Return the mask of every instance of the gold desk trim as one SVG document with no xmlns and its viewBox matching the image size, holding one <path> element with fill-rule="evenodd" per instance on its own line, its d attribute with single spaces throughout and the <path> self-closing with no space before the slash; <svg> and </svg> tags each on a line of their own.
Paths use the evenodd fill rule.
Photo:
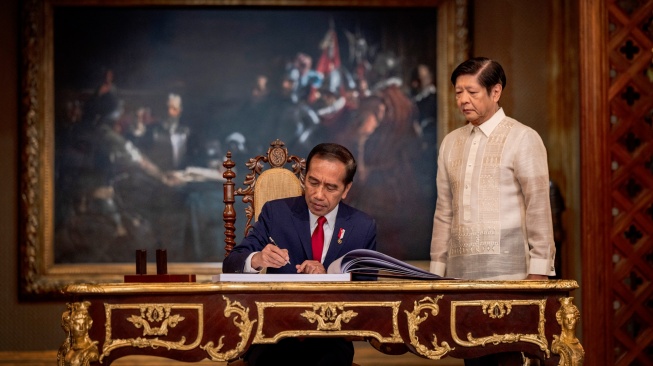
<svg viewBox="0 0 653 366">
<path fill-rule="evenodd" d="M 226 302 L 224 312 L 224 316 L 228 318 L 234 315 L 232 319 L 233 324 L 239 329 L 239 334 L 240 340 L 234 348 L 225 352 L 220 352 L 224 345 L 223 340 L 227 335 L 222 335 L 215 346 L 212 340 L 200 348 L 206 351 L 209 355 L 212 361 L 226 361 L 234 358 L 245 350 L 246 343 L 250 336 L 256 320 L 250 320 L 249 315 L 250 310 L 236 301 L 232 301 L 225 296 L 221 296 Z"/>
<path fill-rule="evenodd" d="M 259 325 L 253 343 L 258 344 L 266 344 L 275 343 L 282 338 L 308 336 L 319 336 L 323 335 L 338 336 L 371 337 L 383 343 L 403 343 L 399 330 L 398 317 L 400 301 L 390 302 L 361 301 L 358 302 L 257 302 Z M 265 319 L 265 310 L 272 308 L 304 308 L 308 310 L 299 315 L 311 324 L 315 323 L 316 329 L 312 330 L 281 331 L 268 338 L 264 333 Z M 389 337 L 384 337 L 380 333 L 370 330 L 342 330 L 342 323 L 347 323 L 353 318 L 360 315 L 351 309 L 366 307 L 371 308 L 389 308 L 392 313 L 391 322 L 393 331 Z"/>
<path fill-rule="evenodd" d="M 480 348 L 491 347 L 493 352 L 516 348 L 507 344 L 520 342 L 529 343 L 537 347 L 516 347 L 545 361 L 545 365 L 582 366 L 585 353 L 575 334 L 580 315 L 568 293 L 578 288 L 577 281 L 570 280 L 527 281 L 387 281 L 318 283 L 313 282 L 247 283 L 234 282 L 70 284 L 62 292 L 73 299 L 62 316 L 62 327 L 68 336 L 57 354 L 57 365 L 62 366 L 85 366 L 98 363 L 111 363 L 114 359 L 129 355 L 150 354 L 195 362 L 207 356 L 213 361 L 231 361 L 241 356 L 250 344 L 275 342 L 283 336 L 332 336 L 359 337 L 377 344 L 376 349 L 383 352 L 383 346 L 402 343 L 413 353 L 429 359 L 438 359 L 447 356 L 466 358 Z M 528 309 L 529 323 L 537 324 L 537 331 L 531 334 L 529 328 L 506 334 L 475 338 L 473 325 L 456 324 L 457 309 L 476 307 L 482 309 L 471 313 L 474 317 L 511 320 L 511 312 L 522 306 L 537 306 L 539 316 Z M 189 344 L 184 340 L 173 342 L 158 338 L 166 333 L 158 321 L 154 328 L 148 318 L 168 319 L 168 331 L 183 320 L 174 310 L 196 309 L 198 338 Z M 265 335 L 265 310 L 276 307 L 294 307 L 306 309 L 283 314 L 293 325 L 287 332 L 278 324 L 269 329 L 273 335 Z M 367 306 L 379 318 L 378 307 L 392 308 L 392 324 L 385 322 L 376 328 L 361 321 L 361 306 Z M 119 323 L 112 323 L 112 309 L 138 309 L 140 316 L 131 316 Z M 147 329 L 149 338 L 139 342 L 132 328 L 137 324 Z M 114 327 L 121 327 L 131 339 L 114 341 Z M 105 329 L 92 329 L 93 317 L 105 319 Z M 554 320 L 546 306 L 556 302 L 561 303 Z M 177 335 L 194 336 L 195 332 L 185 326 Z M 299 293 L 307 297 L 303 302 L 284 300 L 296 298 Z M 402 308 L 406 316 L 405 322 L 397 316 Z M 458 329 L 467 334 L 467 341 L 457 334 Z M 219 321 L 208 328 L 207 318 Z M 114 349 L 126 350 L 107 358 Z M 249 310 L 255 304 L 257 315 L 253 317 Z M 103 341 L 102 356 L 98 351 L 98 344 Z M 250 337 L 256 324 L 257 328 L 254 339 Z M 105 306 L 104 311 L 100 310 L 90 305 Z M 215 317 L 218 312 L 224 312 L 224 316 Z M 184 310 L 183 314 L 195 315 Z M 231 331 L 228 324 L 235 326 Z"/>
<path fill-rule="evenodd" d="M 535 344 L 539 346 L 541 350 L 545 352 L 547 359 L 550 355 L 544 329 L 546 300 L 481 300 L 479 301 L 451 301 L 451 319 L 450 324 L 452 337 L 457 344 L 466 347 L 473 347 L 484 346 L 489 343 L 496 344 L 523 341 Z M 481 307 L 484 314 L 492 318 L 503 318 L 509 315 L 513 306 L 531 306 L 533 305 L 537 306 L 539 311 L 538 330 L 537 334 L 495 334 L 488 336 L 477 338 L 473 336 L 470 331 L 467 334 L 467 342 L 458 336 L 456 318 L 457 308 L 466 306 L 475 307 Z"/>
<path fill-rule="evenodd" d="M 197 304 L 176 303 L 168 304 L 142 303 L 138 304 L 112 304 L 104 303 L 106 318 L 105 328 L 106 336 L 102 354 L 99 360 L 100 362 L 115 349 L 124 347 L 153 348 L 164 347 L 168 349 L 181 350 L 189 350 L 197 347 L 200 343 L 204 333 L 204 325 L 203 304 Z M 173 310 L 193 310 L 197 311 L 197 338 L 191 343 L 187 345 L 185 336 L 181 336 L 178 341 L 172 341 L 159 339 L 159 336 L 168 336 L 168 332 L 180 322 L 185 321 L 185 318 L 177 314 L 172 314 Z M 123 320 L 133 324 L 135 328 L 143 328 L 143 337 L 123 339 L 114 339 L 112 334 L 114 317 L 112 316 L 113 310 L 127 310 L 137 310 L 141 313 L 140 317 L 134 315 Z M 155 322 L 162 323 L 160 327 L 153 328 L 150 324 Z M 144 338 L 147 336 L 156 336 L 156 338 Z"/>
<path fill-rule="evenodd" d="M 416 352 L 430 359 L 439 359 L 456 348 L 449 346 L 448 342 L 442 342 L 438 345 L 437 335 L 433 333 L 433 340 L 431 344 L 434 348 L 431 350 L 420 342 L 416 334 L 419 328 L 419 325 L 428 318 L 428 312 L 423 316 L 419 316 L 422 312 L 430 310 L 434 317 L 438 315 L 440 311 L 438 301 L 444 297 L 444 295 L 439 295 L 434 298 L 432 297 L 426 297 L 418 301 L 414 301 L 414 308 L 412 312 L 405 311 L 407 316 L 410 344 L 414 346 L 416 350 Z"/>
<path fill-rule="evenodd" d="M 140 294 L 144 292 L 153 293 L 202 293 L 206 292 L 239 293 L 244 291 L 271 292 L 299 291 L 306 292 L 339 292 L 343 291 L 368 292 L 388 291 L 403 292 L 433 291 L 440 292 L 472 292 L 489 290 L 512 291 L 534 291 L 557 290 L 571 291 L 579 288 L 577 281 L 573 280 L 554 280 L 486 281 L 439 280 L 437 281 L 382 281 L 321 282 L 316 287 L 317 282 L 281 282 L 277 283 L 263 282 L 230 282 L 226 283 L 210 282 L 184 283 L 117 283 L 95 284 L 71 284 L 64 287 L 63 292 L 70 295 L 79 294 Z"/>
</svg>

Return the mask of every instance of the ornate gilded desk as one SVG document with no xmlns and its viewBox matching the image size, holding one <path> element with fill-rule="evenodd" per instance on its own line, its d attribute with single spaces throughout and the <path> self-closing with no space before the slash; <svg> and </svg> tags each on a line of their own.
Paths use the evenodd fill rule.
<svg viewBox="0 0 653 366">
<path fill-rule="evenodd" d="M 242 355 L 251 344 L 273 343 L 285 337 L 350 337 L 355 340 L 368 341 L 380 352 L 398 354 L 408 351 L 425 358 L 438 359 L 446 357 L 465 358 L 506 351 L 520 351 L 545 365 L 583 365 L 584 351 L 574 334 L 580 315 L 569 294 L 579 286 L 572 280 L 530 281 L 442 281 L 421 281 L 240 283 L 130 283 L 69 285 L 63 291 L 70 300 L 62 316 L 62 327 L 67 336 L 58 353 L 58 365 L 110 365 L 113 360 L 129 355 L 153 355 L 186 362 L 196 362 L 206 358 L 217 361 L 233 360 Z"/>
</svg>

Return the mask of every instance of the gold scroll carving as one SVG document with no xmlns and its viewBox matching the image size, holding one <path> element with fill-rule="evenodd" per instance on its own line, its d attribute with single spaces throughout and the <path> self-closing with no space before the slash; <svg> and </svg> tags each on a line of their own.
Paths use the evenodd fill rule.
<svg viewBox="0 0 653 366">
<path fill-rule="evenodd" d="M 451 335 L 455 342 L 461 346 L 468 347 L 484 346 L 487 344 L 511 343 L 523 341 L 535 344 L 539 346 L 541 350 L 545 352 L 547 358 L 551 356 L 545 334 L 545 310 L 546 300 L 479 300 L 477 301 L 452 301 L 451 306 Z M 505 317 L 509 315 L 513 307 L 518 306 L 532 306 L 534 305 L 539 307 L 538 334 L 517 334 L 513 333 L 505 334 L 494 334 L 491 336 L 477 338 L 473 336 L 471 332 L 467 332 L 467 340 L 464 340 L 459 337 L 456 330 L 456 308 L 464 306 L 471 306 L 480 307 L 489 318 L 497 319 Z"/>
<path fill-rule="evenodd" d="M 99 357 L 99 351 L 97 345 L 98 341 L 93 341 L 89 336 L 88 331 L 91 327 L 93 323 L 92 319 L 88 313 L 88 309 L 91 304 L 87 301 L 82 302 L 67 303 L 67 309 L 62 315 L 62 327 L 67 334 L 65 342 L 59 349 L 57 355 L 57 366 L 88 366 L 90 362 L 98 361 Z"/>
<path fill-rule="evenodd" d="M 584 349 L 575 335 L 576 331 L 576 326 L 580 318 L 580 313 L 577 307 L 572 302 L 574 297 L 568 297 L 564 298 L 560 298 L 561 307 L 556 313 L 556 320 L 562 326 L 561 336 L 553 335 L 554 339 L 551 346 L 552 351 L 561 356 L 560 363 L 561 366 L 582 366 L 584 358 Z"/>
<path fill-rule="evenodd" d="M 344 305 L 340 304 L 329 303 L 327 304 L 314 305 L 312 310 L 308 310 L 301 314 L 301 316 L 309 320 L 310 323 L 317 323 L 317 330 L 326 331 L 337 331 L 342 329 L 342 323 L 348 323 L 352 318 L 357 316 L 359 314 L 351 310 L 344 310 Z"/>
<path fill-rule="evenodd" d="M 235 359 L 238 355 L 244 351 L 248 340 L 251 334 L 254 324 L 257 320 L 249 320 L 249 309 L 242 306 L 239 302 L 235 301 L 232 304 L 231 300 L 224 296 L 222 296 L 226 303 L 224 313 L 225 317 L 229 317 L 233 314 L 236 314 L 233 320 L 234 325 L 239 329 L 238 335 L 241 339 L 237 344 L 236 348 L 220 353 L 220 350 L 224 347 L 223 340 L 226 336 L 222 335 L 218 341 L 218 343 L 214 348 L 214 343 L 212 340 L 200 348 L 204 349 L 207 352 L 213 361 L 225 361 Z"/>
<path fill-rule="evenodd" d="M 416 351 L 420 354 L 431 359 L 439 359 L 455 348 L 450 347 L 447 342 L 442 342 L 439 347 L 437 343 L 437 336 L 433 333 L 433 340 L 431 343 L 434 349 L 430 349 L 424 345 L 421 344 L 416 334 L 420 324 L 428 318 L 428 312 L 422 318 L 419 314 L 430 309 L 431 315 L 435 317 L 439 314 L 439 305 L 437 304 L 438 300 L 442 299 L 444 295 L 438 295 L 435 299 L 431 297 L 426 297 L 419 301 L 414 302 L 414 308 L 412 312 L 405 311 L 407 316 L 409 334 L 411 346 L 414 346 Z"/>
<path fill-rule="evenodd" d="M 171 314 L 171 306 L 157 305 L 148 305 L 140 308 L 140 316 L 133 315 L 126 320 L 133 323 L 136 328 L 143 328 L 143 336 L 164 336 L 168 334 L 168 328 L 174 328 L 177 324 L 186 319 L 182 316 L 177 314 Z M 154 327 L 151 325 L 156 323 L 162 324 L 158 327 Z"/>
<path fill-rule="evenodd" d="M 256 302 L 258 310 L 259 325 L 253 343 L 260 344 L 276 343 L 279 339 L 291 337 L 330 335 L 337 336 L 372 337 L 383 343 L 403 343 L 398 327 L 398 313 L 400 302 L 375 302 L 370 302 Z M 315 329 L 308 329 L 282 331 L 269 337 L 264 334 L 265 316 L 265 310 L 274 308 L 278 309 L 307 308 L 304 312 L 299 315 L 303 320 L 315 325 Z M 391 310 L 391 318 L 386 320 L 392 324 L 393 333 L 386 337 L 375 331 L 369 330 L 358 330 L 352 329 L 342 330 L 342 325 L 349 322 L 360 314 L 351 309 L 360 309 L 362 308 L 380 308 Z"/>
<path fill-rule="evenodd" d="M 105 326 L 106 338 L 99 361 L 110 354 L 113 350 L 123 347 L 153 348 L 164 347 L 168 349 L 181 350 L 189 350 L 197 347 L 201 340 L 204 328 L 203 305 L 199 304 L 109 304 L 105 303 L 105 308 L 106 322 Z M 143 337 L 139 337 L 127 339 L 113 339 L 112 330 L 112 312 L 118 309 L 130 309 L 139 310 L 140 316 L 133 315 L 123 320 L 131 323 L 137 329 L 143 328 Z M 190 344 L 186 343 L 186 337 L 182 336 L 178 337 L 176 341 L 160 339 L 159 336 L 170 336 L 171 330 L 180 322 L 185 318 L 172 312 L 180 310 L 193 310 L 197 312 L 197 338 Z M 155 338 L 146 338 L 146 336 L 155 336 Z M 161 324 L 154 328 L 153 324 Z"/>
</svg>

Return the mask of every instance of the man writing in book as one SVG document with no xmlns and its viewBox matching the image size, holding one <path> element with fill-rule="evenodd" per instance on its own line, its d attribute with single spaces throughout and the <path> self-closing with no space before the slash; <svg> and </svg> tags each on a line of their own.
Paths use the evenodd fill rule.
<svg viewBox="0 0 653 366">
<path fill-rule="evenodd" d="M 332 143 L 322 143 L 313 148 L 307 158 L 304 196 L 269 201 L 264 205 L 257 221 L 248 235 L 231 252 L 223 262 L 223 273 L 257 273 L 265 269 L 267 273 L 295 273 L 324 274 L 327 268 L 334 260 L 355 249 L 365 249 L 376 250 L 376 223 L 370 216 L 341 202 L 350 190 L 356 170 L 356 162 L 350 151 L 343 146 Z M 339 338 L 308 338 L 304 339 L 286 338 L 273 345 L 253 345 L 244 356 L 250 366 L 285 364 L 289 365 L 351 365 L 354 353 L 352 342 Z"/>
<path fill-rule="evenodd" d="M 555 274 L 554 262 L 555 250 L 549 194 L 549 181 L 546 149 L 539 135 L 531 128 L 507 116 L 498 103 L 506 83 L 505 74 L 500 64 L 487 58 L 474 58 L 460 64 L 452 73 L 451 81 L 455 88 L 457 106 L 469 123 L 446 135 L 439 148 L 437 179 L 437 198 L 432 237 L 430 270 L 434 273 L 462 279 L 499 280 L 543 279 Z M 464 361 L 466 365 L 498 365 L 520 354 L 511 353 Z"/>
</svg>

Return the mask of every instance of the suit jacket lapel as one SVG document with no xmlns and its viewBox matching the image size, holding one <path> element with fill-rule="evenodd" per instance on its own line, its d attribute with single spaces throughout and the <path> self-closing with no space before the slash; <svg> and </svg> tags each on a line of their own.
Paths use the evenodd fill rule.
<svg viewBox="0 0 653 366">
<path fill-rule="evenodd" d="M 351 233 L 353 229 L 353 223 L 350 219 L 351 215 L 350 207 L 340 202 L 333 233 L 326 256 L 324 261 L 325 267 L 335 260 L 349 251 L 350 245 L 347 240 L 347 233 Z M 306 259 L 312 259 L 311 233 L 310 230 L 310 219 L 306 202 L 303 196 L 296 198 L 292 206 L 293 218 L 293 224 Z M 340 244 L 338 242 L 338 237 L 341 229 L 344 229 L 345 233 Z"/>
<path fill-rule="evenodd" d="M 324 261 L 325 265 L 326 266 L 349 251 L 348 247 L 347 234 L 352 232 L 353 224 L 350 219 L 351 215 L 349 206 L 348 206 L 340 202 L 334 228 L 333 235 L 330 242 L 328 251 Z M 344 235 L 340 243 L 338 243 L 340 230 L 344 229 Z"/>
<path fill-rule="evenodd" d="M 295 201 L 292 207 L 293 217 L 293 223 L 297 234 L 297 238 L 301 245 L 304 251 L 305 258 L 309 259 L 312 258 L 312 254 L 310 224 L 310 220 L 308 208 L 304 197 L 300 196 Z"/>
</svg>

